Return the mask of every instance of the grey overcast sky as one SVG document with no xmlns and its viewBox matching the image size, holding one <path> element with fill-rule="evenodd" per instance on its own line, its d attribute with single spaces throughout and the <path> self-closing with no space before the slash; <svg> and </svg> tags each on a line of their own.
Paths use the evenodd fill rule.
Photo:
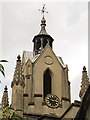
<svg viewBox="0 0 90 120">
<path fill-rule="evenodd" d="M 4 78 L 0 73 L 0 78 L 1 82 L 0 87 L 0 102 L 2 97 L 4 86 L 6 85 L 8 86 L 9 96 L 9 100 L 11 104 L 11 81 L 13 80 L 13 76 L 16 64 L 17 55 L 20 53 L 21 57 L 24 50 L 29 51 L 33 51 L 33 45 L 32 41 L 33 37 L 39 33 L 40 29 L 40 23 L 42 16 L 38 9 L 42 9 L 42 5 L 45 4 L 48 12 L 48 14 L 45 14 L 46 24 L 46 29 L 49 35 L 50 34 L 54 39 L 53 46 L 53 50 L 57 56 L 63 57 L 62 58 L 64 62 L 64 63 L 68 65 L 69 69 L 69 80 L 71 83 L 71 98 L 72 102 L 75 100 L 80 100 L 79 98 L 80 84 L 81 86 L 82 70 L 83 66 L 85 65 L 88 71 L 88 0 L 74 0 L 70 1 L 68 0 L 50 1 L 46 1 L 40 0 L 42 1 L 37 2 L 34 0 L 33 2 L 29 0 L 3 0 L 3 3 L 1 0 L 0 5 L 0 59 L 5 59 L 9 61 L 9 62 L 4 64 L 5 68 L 6 77 Z"/>
</svg>

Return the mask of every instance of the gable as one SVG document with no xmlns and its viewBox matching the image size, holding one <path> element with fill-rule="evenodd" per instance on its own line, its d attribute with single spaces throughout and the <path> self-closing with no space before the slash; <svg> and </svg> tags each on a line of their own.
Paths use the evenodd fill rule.
<svg viewBox="0 0 90 120">
<path fill-rule="evenodd" d="M 61 57 L 57 57 L 49 45 L 47 43 L 47 45 L 40 55 L 38 57 L 35 62 L 36 65 L 38 63 L 40 59 L 44 58 L 44 62 L 48 65 L 55 63 L 54 62 L 54 61 L 58 63 L 62 68 L 65 68 L 67 66 L 65 65 L 64 64 Z"/>
<path fill-rule="evenodd" d="M 55 54 L 52 50 L 50 46 L 48 44 L 34 63 L 33 66 L 33 76 L 35 91 L 34 90 L 35 94 L 38 93 L 42 93 L 43 95 L 43 86 L 45 78 L 45 73 L 48 69 L 50 72 L 50 82 L 51 80 L 50 84 L 52 88 L 52 90 L 51 90 L 53 94 L 56 94 L 61 100 L 62 96 L 63 91 L 62 93 L 63 87 L 63 81 L 65 77 L 64 74 L 64 68 L 59 61 Z"/>
</svg>

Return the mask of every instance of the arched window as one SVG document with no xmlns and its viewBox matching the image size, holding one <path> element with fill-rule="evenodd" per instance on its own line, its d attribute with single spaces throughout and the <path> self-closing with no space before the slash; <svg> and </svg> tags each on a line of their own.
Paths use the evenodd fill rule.
<svg viewBox="0 0 90 120">
<path fill-rule="evenodd" d="M 43 81 L 43 89 L 44 101 L 47 94 L 51 94 L 51 81 L 52 83 L 51 78 L 51 73 L 49 69 L 48 69 L 44 72 Z"/>
</svg>

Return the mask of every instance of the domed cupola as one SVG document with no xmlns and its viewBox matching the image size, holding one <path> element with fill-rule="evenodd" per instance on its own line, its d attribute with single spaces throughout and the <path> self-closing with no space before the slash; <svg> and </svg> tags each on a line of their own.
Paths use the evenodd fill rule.
<svg viewBox="0 0 90 120">
<path fill-rule="evenodd" d="M 33 50 L 34 54 L 35 55 L 40 54 L 48 43 L 52 49 L 52 44 L 54 40 L 46 31 L 45 27 L 46 25 L 46 21 L 43 14 L 43 17 L 41 21 L 41 29 L 38 35 L 34 36 L 33 40 L 34 46 Z"/>
</svg>

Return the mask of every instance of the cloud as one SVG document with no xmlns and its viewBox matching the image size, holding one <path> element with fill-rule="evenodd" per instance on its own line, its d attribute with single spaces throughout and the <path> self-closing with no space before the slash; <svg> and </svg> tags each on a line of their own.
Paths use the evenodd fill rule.
<svg viewBox="0 0 90 120">
<path fill-rule="evenodd" d="M 81 15 L 86 11 L 87 13 L 87 7 L 88 3 L 85 3 L 81 2 L 83 3 L 79 2 L 81 3 L 75 2 L 76 3 L 71 2 L 69 3 L 67 3 L 67 14 L 68 14 L 64 25 L 65 27 L 69 27 L 75 24 L 78 24 L 80 20 Z"/>
<path fill-rule="evenodd" d="M 53 49 L 57 56 L 61 56 L 65 64 L 68 64 L 69 68 L 69 79 L 73 85 L 75 81 L 76 83 L 74 87 L 72 87 L 72 100 L 76 99 L 76 98 L 78 94 L 78 88 L 80 85 L 80 81 L 78 84 L 78 80 L 81 79 L 81 74 L 83 65 L 87 65 L 87 50 L 88 34 L 87 30 L 88 26 L 87 19 L 87 7 L 85 2 L 85 4 L 79 3 L 70 3 L 50 2 L 52 3 L 46 2 L 47 7 L 49 14 L 45 16 L 47 23 L 47 31 L 54 39 L 53 45 Z M 40 21 L 42 17 L 38 10 L 41 6 L 42 8 L 42 3 L 26 3 L 28 2 L 22 3 L 13 3 L 9 2 L 11 3 L 3 3 L 3 9 L 2 14 L 3 12 L 2 21 L 3 19 L 2 26 L 2 32 L 3 32 L 2 36 L 2 40 L 3 58 L 8 60 L 10 62 L 6 64 L 5 63 L 6 76 L 5 80 L 2 76 L 2 82 L 0 90 L 1 95 L 0 98 L 2 95 L 3 89 L 5 85 L 8 85 L 9 91 L 9 97 L 11 101 L 11 81 L 12 81 L 16 63 L 16 58 L 18 54 L 22 54 L 24 50 L 33 51 L 33 45 L 32 40 L 35 35 L 39 33 L 40 29 Z M 75 87 L 77 88 L 75 92 Z M 75 95 L 76 97 L 73 96 Z"/>
</svg>

